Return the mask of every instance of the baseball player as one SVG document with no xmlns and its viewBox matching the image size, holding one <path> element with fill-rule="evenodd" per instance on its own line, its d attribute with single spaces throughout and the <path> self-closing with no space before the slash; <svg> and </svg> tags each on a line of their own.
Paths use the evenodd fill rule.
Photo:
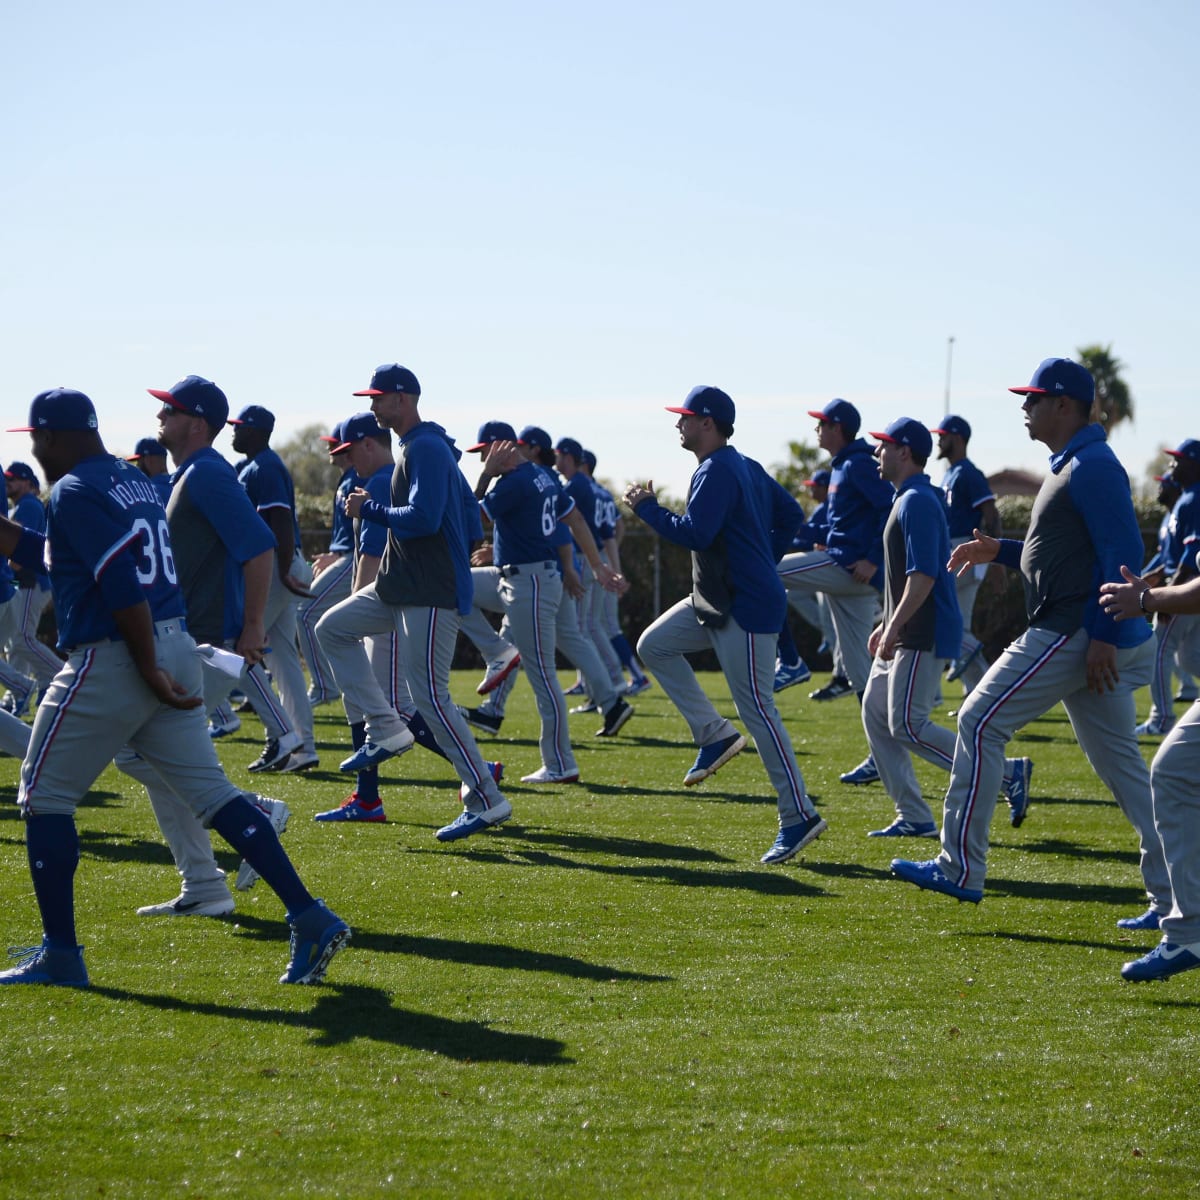
<svg viewBox="0 0 1200 1200">
<path fill-rule="evenodd" d="M 250 771 L 279 770 L 287 772 L 306 771 L 319 764 L 314 738 L 312 710 L 296 644 L 297 600 L 312 598 L 308 588 L 313 572 L 302 552 L 292 479 L 281 459 L 268 444 L 276 419 L 268 409 L 250 404 L 228 423 L 234 428 L 232 445 L 235 452 L 248 456 L 237 477 L 276 539 L 277 574 L 273 577 L 266 612 L 267 636 L 272 652 L 271 674 L 301 745 L 283 759 L 280 748 L 268 741 L 260 758 L 249 767 Z"/>
<path fill-rule="evenodd" d="M 828 488 L 831 476 L 828 470 L 822 469 L 803 482 L 811 497 L 817 500 L 817 506 L 792 539 L 789 551 L 808 551 L 824 547 L 828 530 L 826 517 Z M 801 657 L 795 644 L 787 615 L 780 629 L 774 691 L 779 692 L 808 681 L 811 677 L 811 670 Z M 806 622 L 820 631 L 826 644 L 832 646 L 835 642 L 827 607 L 820 593 L 798 592 L 788 594 L 789 610 L 794 607 Z"/>
<path fill-rule="evenodd" d="M 695 455 L 699 464 L 691 480 L 685 513 L 680 516 L 658 505 L 651 482 L 629 487 L 624 499 L 637 516 L 666 538 L 692 550 L 693 592 L 653 622 L 640 638 L 637 651 L 688 724 L 700 752 L 683 782 L 689 785 L 706 778 L 745 747 L 745 740 L 728 720 L 720 716 L 697 681 L 685 654 L 711 648 L 716 652 L 738 712 L 753 737 L 776 794 L 780 826 L 777 838 L 760 860 L 770 865 L 787 861 L 826 830 L 827 824 L 815 811 L 774 700 L 772 687 L 777 636 L 787 602 L 776 568 L 772 528 L 789 540 L 804 518 L 798 504 L 755 463 L 730 447 L 736 412 L 733 400 L 719 388 L 701 385 L 691 390 L 682 406 L 666 409 L 676 414 L 681 447 Z M 782 506 L 792 515 L 772 520 L 772 510 Z"/>
<path fill-rule="evenodd" d="M 1200 439 L 1185 439 L 1177 449 L 1165 451 L 1176 460 L 1171 473 L 1180 491 L 1169 518 L 1166 542 L 1161 553 L 1160 569 L 1169 582 L 1182 583 L 1196 573 L 1196 554 L 1200 547 Z M 1174 725 L 1171 667 L 1177 658 L 1186 666 L 1200 667 L 1200 617 L 1192 613 L 1165 613 L 1155 619 L 1156 651 L 1150 684 L 1152 705 L 1148 719 L 1136 727 L 1138 735 L 1166 735 Z"/>
<path fill-rule="evenodd" d="M 1028 435 L 1051 449 L 1050 472 L 1037 495 L 1024 542 L 979 535 L 953 550 L 949 564 L 955 571 L 995 561 L 1020 570 L 1025 580 L 1029 627 L 992 665 L 961 707 L 949 789 L 945 797 L 940 856 L 927 862 L 894 859 L 891 871 L 904 881 L 966 901 L 979 902 L 983 897 L 989 825 L 1002 776 L 1004 747 L 1015 731 L 1062 701 L 1084 754 L 1140 836 L 1142 876 L 1155 914 L 1171 910 L 1171 884 L 1153 819 L 1149 775 L 1134 733 L 1134 693 L 1149 680 L 1153 656 L 1150 627 L 1144 620 L 1119 624 L 1100 608 L 1100 584 L 1121 579 L 1120 565 L 1140 559 L 1144 551 L 1125 472 L 1107 444 L 1102 426 L 1088 423 L 1095 392 L 1092 376 L 1082 365 L 1064 358 L 1049 358 L 1040 363 L 1029 385 L 1009 389 L 1022 396 Z M 1128 918 L 1129 927 L 1138 928 L 1143 918 Z"/>
<path fill-rule="evenodd" d="M 15 605 L 10 614 L 10 666 L 35 680 L 40 691 L 44 689 L 61 668 L 61 660 L 38 638 L 38 626 L 51 596 L 48 573 L 42 563 L 30 566 L 13 563 L 17 591 L 11 603 Z M 46 524 L 45 507 L 40 498 L 40 483 L 35 472 L 26 463 L 14 462 L 4 473 L 11 520 L 37 533 L 45 532 Z"/>
<path fill-rule="evenodd" d="M 329 549 L 314 558 L 310 598 L 301 600 L 297 612 L 300 649 L 308 669 L 310 681 L 308 696 L 311 707 L 315 707 L 339 699 L 339 693 L 328 661 L 316 635 L 317 622 L 332 608 L 350 595 L 354 576 L 354 531 L 344 509 L 345 496 L 362 482 L 344 455 L 335 455 L 335 450 L 343 444 L 342 427 L 338 423 L 329 434 L 319 439 L 327 445 L 330 464 L 343 469 L 334 496 Z"/>
<path fill-rule="evenodd" d="M 164 509 L 169 499 L 172 486 L 172 479 L 167 467 L 167 449 L 155 438 L 147 437 L 139 440 L 136 445 L 134 454 L 129 456 L 127 461 L 134 463 L 151 481 L 159 493 Z"/>
<path fill-rule="evenodd" d="M 271 689 L 258 649 L 265 641 L 263 614 L 273 571 L 275 547 L 273 535 L 256 513 L 227 461 L 212 447 L 228 416 L 228 401 L 219 386 L 199 376 L 188 376 L 168 390 L 151 389 L 149 393 L 162 402 L 158 415 L 160 440 L 178 467 L 166 509 L 167 526 L 174 549 L 174 572 L 183 596 L 189 631 L 200 643 L 232 649 L 244 659 L 239 681 L 202 660 L 204 709 L 214 716 L 237 682 L 252 696 L 270 737 L 292 747 L 300 744 Z M 139 916 L 220 916 L 232 912 L 235 905 L 224 874 L 214 858 L 209 834 L 173 785 L 150 762 L 128 748 L 116 755 L 116 766 L 145 786 L 157 820 L 181 877 L 181 893 L 170 901 L 139 907 Z M 286 803 L 257 796 L 253 802 L 267 815 L 277 833 L 282 833 L 290 814 Z M 236 877 L 239 890 L 248 890 L 259 878 L 249 863 L 243 862 Z"/>
<path fill-rule="evenodd" d="M 500 824 L 512 815 L 512 807 L 482 758 L 467 725 L 449 695 L 450 670 L 460 619 L 471 608 L 470 541 L 482 535 L 477 504 L 456 463 L 461 454 L 439 425 L 423 420 L 419 412 L 421 388 L 413 372 L 394 362 L 376 368 L 369 387 L 354 394 L 371 397 L 371 409 L 380 425 L 393 431 L 399 438 L 388 506 L 371 499 L 366 489 L 355 489 L 345 501 L 349 517 L 386 526 L 388 537 L 376 581 L 344 603 L 353 604 L 363 598 L 389 615 L 398 635 L 398 650 L 415 705 L 462 781 L 463 813 L 435 834 L 440 841 L 458 840 Z M 412 743 L 412 734 L 399 723 L 408 742 L 396 731 L 388 735 L 395 744 L 377 743 L 384 757 Z M 348 704 L 351 688 L 375 683 L 373 679 L 347 684 L 332 653 L 330 659 Z M 359 704 L 371 724 L 372 708 L 369 702 Z"/>
<path fill-rule="evenodd" d="M 105 452 L 92 402 L 81 392 L 60 387 L 34 397 L 28 423 L 35 457 L 53 482 L 46 535 L 0 520 L 0 550 L 22 564 L 49 561 L 61 646 L 69 655 L 40 706 L 21 771 L 19 806 L 25 819 L 28 860 L 43 927 L 42 944 L 15 953 L 19 965 L 0 973 L 0 984 L 45 984 L 85 987 L 90 983 L 75 928 L 73 880 L 80 853 L 74 810 L 116 752 L 127 743 L 171 782 L 197 815 L 251 862 L 284 903 L 292 930 L 292 954 L 281 983 L 316 983 L 350 935 L 348 926 L 307 891 L 263 814 L 225 777 L 205 728 L 197 645 L 187 633 L 167 520 L 153 487 L 132 465 Z"/>
<path fill-rule="evenodd" d="M 1000 520 L 991 488 L 982 472 L 967 456 L 967 445 L 971 436 L 971 427 L 963 417 L 952 415 L 944 418 L 939 426 L 930 431 L 938 436 L 938 457 L 948 463 L 941 485 L 947 507 L 952 548 L 972 539 L 975 528 L 993 537 L 1000 536 Z M 982 645 L 971 633 L 972 616 L 979 588 L 987 569 L 972 569 L 958 574 L 956 581 L 958 601 L 963 621 L 963 642 L 947 674 L 947 681 L 963 679 L 963 694 L 967 695 L 983 676 Z"/>
<path fill-rule="evenodd" d="M 825 550 L 786 555 L 779 565 L 779 573 L 788 591 L 826 594 L 837 638 L 834 677 L 830 685 L 811 694 L 814 700 L 833 699 L 852 691 L 862 693 L 870 672 L 870 658 L 866 646 L 873 624 L 882 584 L 882 529 L 892 504 L 892 488 L 879 477 L 870 446 L 857 436 L 862 421 L 856 408 L 844 399 L 833 399 L 821 410 L 808 413 L 817 419 L 818 443 L 832 458 L 827 514 L 829 523 Z"/>
<path fill-rule="evenodd" d="M 18 719 L 24 714 L 37 689 L 36 680 L 15 669 L 4 658 L 0 658 L 0 681 L 7 689 L 0 704 L 0 712 Z M 0 555 L 0 652 L 9 644 L 15 631 L 21 608 L 16 601 L 17 591 L 13 569 L 7 558 Z"/>
<path fill-rule="evenodd" d="M 1135 982 L 1162 979 L 1200 966 L 1200 802 L 1195 783 L 1200 770 L 1200 703 L 1194 703 L 1158 748 L 1150 768 L 1154 820 L 1170 876 L 1173 903 L 1171 909 L 1159 911 L 1152 907 L 1137 927 L 1147 929 L 1160 928 L 1164 938 L 1148 955 L 1124 964 L 1121 973 L 1124 979 Z M 1130 621 L 1139 628 L 1145 614 L 1200 614 L 1200 577 L 1194 577 L 1185 583 L 1154 587 L 1123 565 L 1123 582 L 1106 582 L 1100 590 L 1103 609 L 1117 621 Z"/>
</svg>

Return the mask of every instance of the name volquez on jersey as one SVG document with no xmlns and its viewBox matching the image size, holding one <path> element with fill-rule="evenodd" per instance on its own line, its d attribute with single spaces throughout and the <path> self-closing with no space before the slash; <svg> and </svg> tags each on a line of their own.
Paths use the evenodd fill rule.
<svg viewBox="0 0 1200 1200">
<path fill-rule="evenodd" d="M 138 478 L 127 478 L 119 480 L 109 487 L 108 494 L 122 509 L 127 509 L 136 504 L 149 502 L 161 508 L 161 502 L 157 492 L 146 477 L 137 472 Z"/>
</svg>

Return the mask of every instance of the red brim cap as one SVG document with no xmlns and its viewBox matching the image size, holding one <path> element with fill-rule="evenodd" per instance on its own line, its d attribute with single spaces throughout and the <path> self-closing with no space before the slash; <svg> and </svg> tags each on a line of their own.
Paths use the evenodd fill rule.
<svg viewBox="0 0 1200 1200">
<path fill-rule="evenodd" d="M 1164 451 L 1164 453 L 1174 458 L 1181 458 L 1186 456 L 1181 455 L 1179 451 L 1172 449 L 1168 449 Z"/>
<path fill-rule="evenodd" d="M 335 445 L 339 444 L 339 440 L 337 438 L 327 435 L 321 435 L 318 439 L 331 445 Z"/>
<path fill-rule="evenodd" d="M 684 407 L 678 407 L 666 406 L 664 411 L 685 415 L 696 415 L 695 411 Z"/>
<path fill-rule="evenodd" d="M 486 449 L 488 447 L 493 443 L 490 442 L 479 442 L 477 444 L 467 447 L 465 452 L 471 453 Z"/>
<path fill-rule="evenodd" d="M 348 442 L 344 442 L 331 446 L 329 453 L 334 455 L 343 453 L 349 449 L 353 443 Z"/>
<path fill-rule="evenodd" d="M 16 427 L 7 429 L 6 432 L 33 432 L 35 427 Z"/>
<path fill-rule="evenodd" d="M 825 412 L 818 410 L 808 410 L 808 416 L 820 419 L 825 419 L 826 417 Z"/>
<path fill-rule="evenodd" d="M 380 390 L 368 388 L 363 390 L 353 392 L 352 395 L 359 397 L 372 397 L 387 394 Z"/>
<path fill-rule="evenodd" d="M 877 440 L 895 444 L 899 444 L 895 438 L 884 432 L 869 432 L 868 436 L 869 436 Z"/>
<path fill-rule="evenodd" d="M 173 406 L 178 407 L 175 403 L 174 398 L 169 391 L 158 389 L 147 389 L 148 393 L 153 397 L 167 403 L 171 403 Z"/>
<path fill-rule="evenodd" d="M 1007 389 L 1012 393 L 1024 395 L 1042 395 L 1049 394 L 1047 389 L 1028 386 L 1018 386 Z"/>
</svg>

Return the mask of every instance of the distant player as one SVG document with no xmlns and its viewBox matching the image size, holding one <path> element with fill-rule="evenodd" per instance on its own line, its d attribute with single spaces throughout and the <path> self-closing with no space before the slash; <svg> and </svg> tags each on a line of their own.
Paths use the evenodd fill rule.
<svg viewBox="0 0 1200 1200">
<path fill-rule="evenodd" d="M 152 482 L 159 494 L 165 509 L 171 491 L 172 479 L 167 463 L 167 449 L 155 438 L 147 437 L 139 440 L 136 445 L 134 454 L 130 455 L 127 460 L 135 464 Z"/>
</svg>

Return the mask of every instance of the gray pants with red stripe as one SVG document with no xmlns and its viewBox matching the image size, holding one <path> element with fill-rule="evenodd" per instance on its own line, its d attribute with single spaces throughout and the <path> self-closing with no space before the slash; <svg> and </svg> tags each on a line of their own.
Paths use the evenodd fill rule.
<svg viewBox="0 0 1200 1200">
<path fill-rule="evenodd" d="M 920 824 L 934 823 L 934 815 L 923 797 L 912 762 L 913 753 L 944 770 L 949 770 L 953 761 L 956 733 L 929 720 L 937 701 L 945 661 L 929 651 L 898 648 L 892 661 L 875 658 L 863 698 L 862 723 L 880 778 L 901 819 Z"/>
<path fill-rule="evenodd" d="M 788 733 L 784 727 L 773 694 L 777 633 L 753 633 L 745 630 L 730 616 L 722 628 L 700 625 L 691 599 L 686 597 L 662 615 L 640 636 L 636 652 L 687 722 L 697 746 L 709 745 L 738 732 L 728 719 L 721 717 L 699 684 L 685 654 L 714 649 L 727 681 L 738 713 L 754 741 L 777 796 L 780 827 L 798 824 L 815 814 Z"/>
<path fill-rule="evenodd" d="M 989 827 L 1003 775 L 1005 745 L 1015 732 L 1062 702 L 1085 756 L 1139 835 L 1143 880 L 1153 907 L 1164 912 L 1171 907 L 1171 886 L 1162 847 L 1153 819 L 1149 773 L 1135 737 L 1135 691 L 1149 682 L 1154 652 L 1153 641 L 1117 651 L 1118 683 L 1115 690 L 1097 694 L 1087 688 L 1086 660 L 1090 639 L 1082 628 L 1069 637 L 1035 627 L 1026 631 L 995 661 L 960 709 L 951 781 L 945 798 L 941 850 L 937 863 L 950 880 L 965 888 L 982 889 L 985 878 Z"/>
<path fill-rule="evenodd" d="M 1193 703 L 1158 749 L 1151 767 L 1155 825 L 1161 838 L 1172 885 L 1173 903 L 1169 910 L 1163 909 L 1161 926 L 1165 940 L 1178 944 L 1193 945 L 1200 942 L 1200 789 L 1196 786 L 1200 777 L 1200 702 Z"/>
</svg>

